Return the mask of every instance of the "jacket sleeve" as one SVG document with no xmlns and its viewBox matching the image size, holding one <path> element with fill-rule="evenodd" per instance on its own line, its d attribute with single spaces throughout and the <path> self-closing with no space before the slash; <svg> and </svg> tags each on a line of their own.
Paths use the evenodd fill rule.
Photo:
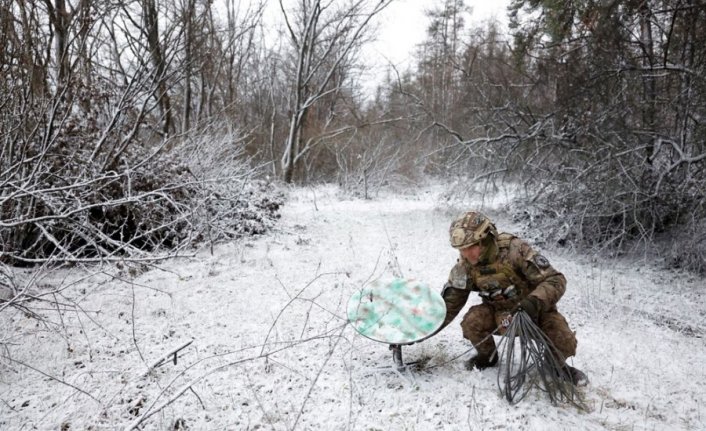
<svg viewBox="0 0 706 431">
<path fill-rule="evenodd" d="M 455 318 L 466 303 L 470 293 L 470 284 L 463 264 L 459 261 L 452 269 L 449 276 L 449 279 L 443 287 L 441 294 L 446 306 L 446 314 L 444 322 L 437 332 L 444 328 Z"/>
<path fill-rule="evenodd" d="M 547 259 L 542 255 L 533 250 L 531 246 L 524 241 L 516 238 L 511 242 L 511 252 L 515 257 L 514 266 L 519 269 L 528 282 L 530 292 L 528 296 L 532 296 L 537 298 L 541 301 L 544 310 L 554 309 L 557 303 L 564 294 L 566 287 L 566 279 L 563 274 L 554 269 Z"/>
</svg>

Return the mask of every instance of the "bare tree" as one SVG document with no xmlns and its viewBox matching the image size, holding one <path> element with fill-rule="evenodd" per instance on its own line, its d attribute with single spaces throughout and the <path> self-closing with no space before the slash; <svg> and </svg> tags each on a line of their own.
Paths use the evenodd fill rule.
<svg viewBox="0 0 706 431">
<path fill-rule="evenodd" d="M 197 227 L 200 208 L 217 206 L 218 202 L 203 197 L 210 188 L 208 176 L 197 175 L 191 150 L 175 137 L 164 139 L 164 132 L 172 129 L 171 98 L 167 84 L 178 84 L 180 75 L 172 66 L 176 57 L 193 68 L 210 57 L 176 47 L 165 50 L 180 35 L 189 35 L 181 46 L 197 47 L 197 36 L 188 32 L 216 26 L 207 20 L 208 8 L 198 9 L 196 0 L 185 5 L 185 9 L 160 14 L 154 1 L 94 5 L 81 1 L 75 10 L 66 1 L 2 2 L 0 9 L 0 22 L 6 43 L 0 55 L 5 73 L 0 80 L 2 139 L 0 166 L 0 244 L 2 248 L 1 261 L 13 264 L 31 264 L 45 262 L 90 262 L 129 258 L 142 259 L 159 250 L 171 254 L 209 229 L 211 238 L 217 238 L 222 229 Z M 239 128 L 216 125 L 198 130 L 205 136 L 228 135 L 229 154 L 240 154 L 246 133 Z M 184 104 L 184 130 L 188 130 L 191 92 L 185 90 L 186 96 L 175 99 Z M 251 171 L 231 157 L 222 156 L 220 161 L 234 164 L 249 179 Z M 63 33 L 57 45 L 52 38 L 57 26 Z M 56 72 L 52 72 L 51 52 L 58 60 Z M 164 17 L 166 24 L 159 33 L 158 17 Z M 190 73 L 183 88 L 191 87 Z M 175 149 L 171 155 L 163 150 L 168 147 Z"/>
<path fill-rule="evenodd" d="M 182 17 L 184 32 L 184 49 L 183 70 L 184 74 L 183 85 L 184 87 L 182 105 L 182 133 L 188 131 L 191 125 L 192 105 L 192 73 L 194 62 L 193 50 L 198 48 L 195 43 L 195 28 L 196 0 L 186 0 L 184 6 L 182 13 Z"/>
<path fill-rule="evenodd" d="M 167 90 L 165 79 L 166 63 L 165 55 L 160 38 L 159 25 L 159 18 L 157 8 L 154 0 L 142 0 L 141 6 L 142 8 L 143 30 L 146 36 L 148 52 L 154 68 L 154 81 L 157 85 L 156 97 L 160 106 L 162 118 L 162 132 L 168 136 L 172 128 L 172 113 L 170 96 Z"/>
<path fill-rule="evenodd" d="M 391 0 L 376 1 L 356 0 L 337 7 L 331 2 L 323 2 L 319 0 L 302 0 L 295 11 L 287 10 L 282 0 L 279 3 L 285 20 L 291 43 L 295 52 L 295 67 L 292 80 L 292 99 L 290 104 L 289 125 L 282 162 L 284 181 L 293 182 L 296 169 L 301 159 L 312 147 L 304 145 L 307 122 L 311 108 L 326 99 L 334 103 L 344 83 L 346 70 L 353 54 L 362 42 L 371 19 L 388 5 Z"/>
</svg>

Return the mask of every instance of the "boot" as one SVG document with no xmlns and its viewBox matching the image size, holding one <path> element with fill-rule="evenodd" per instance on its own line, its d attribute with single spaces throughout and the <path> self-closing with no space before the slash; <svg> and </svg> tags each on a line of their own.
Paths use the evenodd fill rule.
<svg viewBox="0 0 706 431">
<path fill-rule="evenodd" d="M 564 368 L 564 372 L 562 377 L 567 381 L 571 382 L 574 386 L 579 387 L 585 386 L 590 382 L 586 374 L 580 370 L 574 367 L 565 364 Z"/>
<path fill-rule="evenodd" d="M 486 356 L 477 355 L 468 360 L 465 364 L 466 369 L 470 371 L 474 369 L 483 370 L 487 368 L 496 366 L 498 359 L 497 355 L 494 352 L 489 360 Z"/>
</svg>

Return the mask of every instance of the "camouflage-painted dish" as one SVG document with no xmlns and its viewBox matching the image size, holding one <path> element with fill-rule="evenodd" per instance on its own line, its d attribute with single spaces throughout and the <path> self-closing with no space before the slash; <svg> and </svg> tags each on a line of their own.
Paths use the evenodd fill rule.
<svg viewBox="0 0 706 431">
<path fill-rule="evenodd" d="M 373 340 L 390 344 L 405 344 L 421 340 L 435 332 L 443 323 L 446 312 L 446 307 L 443 299 L 438 292 L 432 290 L 425 284 L 412 279 L 395 279 L 386 281 L 378 281 L 353 294 L 348 303 L 347 315 L 350 322 L 360 334 Z"/>
</svg>

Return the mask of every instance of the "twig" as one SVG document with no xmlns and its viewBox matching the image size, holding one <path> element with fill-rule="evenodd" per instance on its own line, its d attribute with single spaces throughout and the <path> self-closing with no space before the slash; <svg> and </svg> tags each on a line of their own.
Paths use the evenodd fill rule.
<svg viewBox="0 0 706 431">
<path fill-rule="evenodd" d="M 0 402 L 1 401 L 10 409 L 15 412 L 17 412 L 17 410 L 6 401 L 2 398 L 0 398 Z"/>
<path fill-rule="evenodd" d="M 193 339 L 177 347 L 165 354 L 157 360 L 153 362 L 153 364 L 149 366 L 147 372 L 143 374 L 143 376 L 148 374 L 156 368 L 162 365 L 168 359 L 173 356 L 174 363 L 176 363 L 177 353 L 192 344 L 194 340 Z"/>
<path fill-rule="evenodd" d="M 76 386 L 63 380 L 51 375 L 28 364 L 16 359 L 10 357 L 2 354 L 2 357 L 12 362 L 16 363 L 32 370 L 43 375 L 48 378 L 66 386 L 68 386 L 86 395 L 97 403 L 102 406 L 102 403 L 95 397 L 87 391 Z"/>
<path fill-rule="evenodd" d="M 146 364 L 145 359 L 137 342 L 136 335 L 135 320 L 135 291 L 134 286 L 131 282 L 132 303 L 131 304 L 131 319 L 132 337 L 133 343 L 143 363 Z M 148 371 L 149 373 L 149 368 Z"/>
<path fill-rule="evenodd" d="M 190 391 L 194 394 L 204 410 L 206 409 L 206 408 L 202 400 L 195 390 L 194 391 L 193 387 L 189 387 Z"/>
<path fill-rule="evenodd" d="M 262 412 L 264 420 L 268 422 L 268 416 L 270 416 L 264 406 L 263 403 L 254 386 L 249 373 L 245 372 L 245 376 L 248 382 L 248 387 L 252 392 L 254 398 L 260 411 Z M 268 359 L 270 358 L 266 358 L 266 360 Z M 270 424 L 273 425 L 275 424 Z M 273 428 L 274 430 L 274 425 Z"/>
<path fill-rule="evenodd" d="M 302 403 L 299 411 L 292 426 L 292 430 L 294 430 L 300 418 L 303 413 L 305 406 L 310 397 L 312 391 L 315 386 L 318 379 L 331 358 L 335 349 L 338 345 L 340 341 L 343 337 L 341 336 L 346 327 L 347 326 L 343 326 L 333 346 L 330 348 L 329 353 L 326 357 L 323 363 L 319 369 L 313 381 L 310 386 L 304 399 Z"/>
<path fill-rule="evenodd" d="M 147 419 L 175 401 L 195 384 L 214 373 L 227 368 L 244 363 L 267 357 L 270 355 L 289 349 L 295 345 L 302 344 L 312 341 L 321 339 L 327 337 L 322 335 L 317 335 L 304 340 L 294 341 L 278 349 L 276 349 L 265 354 L 263 353 L 253 356 L 232 361 L 209 370 L 196 377 L 175 392 L 171 397 L 155 407 L 157 402 L 169 387 L 170 388 L 177 378 L 183 375 L 187 371 L 183 369 L 160 393 L 145 410 L 142 416 L 134 421 L 125 428 L 124 431 L 130 431 L 134 429 Z M 347 323 L 339 327 L 343 330 L 347 325 Z M 196 362 L 198 363 L 209 358 L 205 358 Z M 223 355 L 214 355 L 218 357 Z"/>
<path fill-rule="evenodd" d="M 279 312 L 269 329 L 264 340 L 260 354 L 263 355 L 266 347 L 268 343 L 269 338 L 277 323 L 283 314 L 286 309 L 299 298 L 301 294 L 317 280 L 322 277 L 330 275 L 337 275 L 342 274 L 339 272 L 333 272 L 329 273 L 324 273 L 316 275 L 313 279 L 308 282 L 295 296 L 291 298 Z"/>
<path fill-rule="evenodd" d="M 384 219 L 381 219 L 388 243 L 390 247 L 390 255 L 392 258 L 392 262 L 395 268 L 392 268 L 394 276 L 402 278 L 404 275 L 399 263 L 397 256 L 395 252 L 395 247 L 392 243 L 388 230 L 384 221 Z"/>
</svg>

